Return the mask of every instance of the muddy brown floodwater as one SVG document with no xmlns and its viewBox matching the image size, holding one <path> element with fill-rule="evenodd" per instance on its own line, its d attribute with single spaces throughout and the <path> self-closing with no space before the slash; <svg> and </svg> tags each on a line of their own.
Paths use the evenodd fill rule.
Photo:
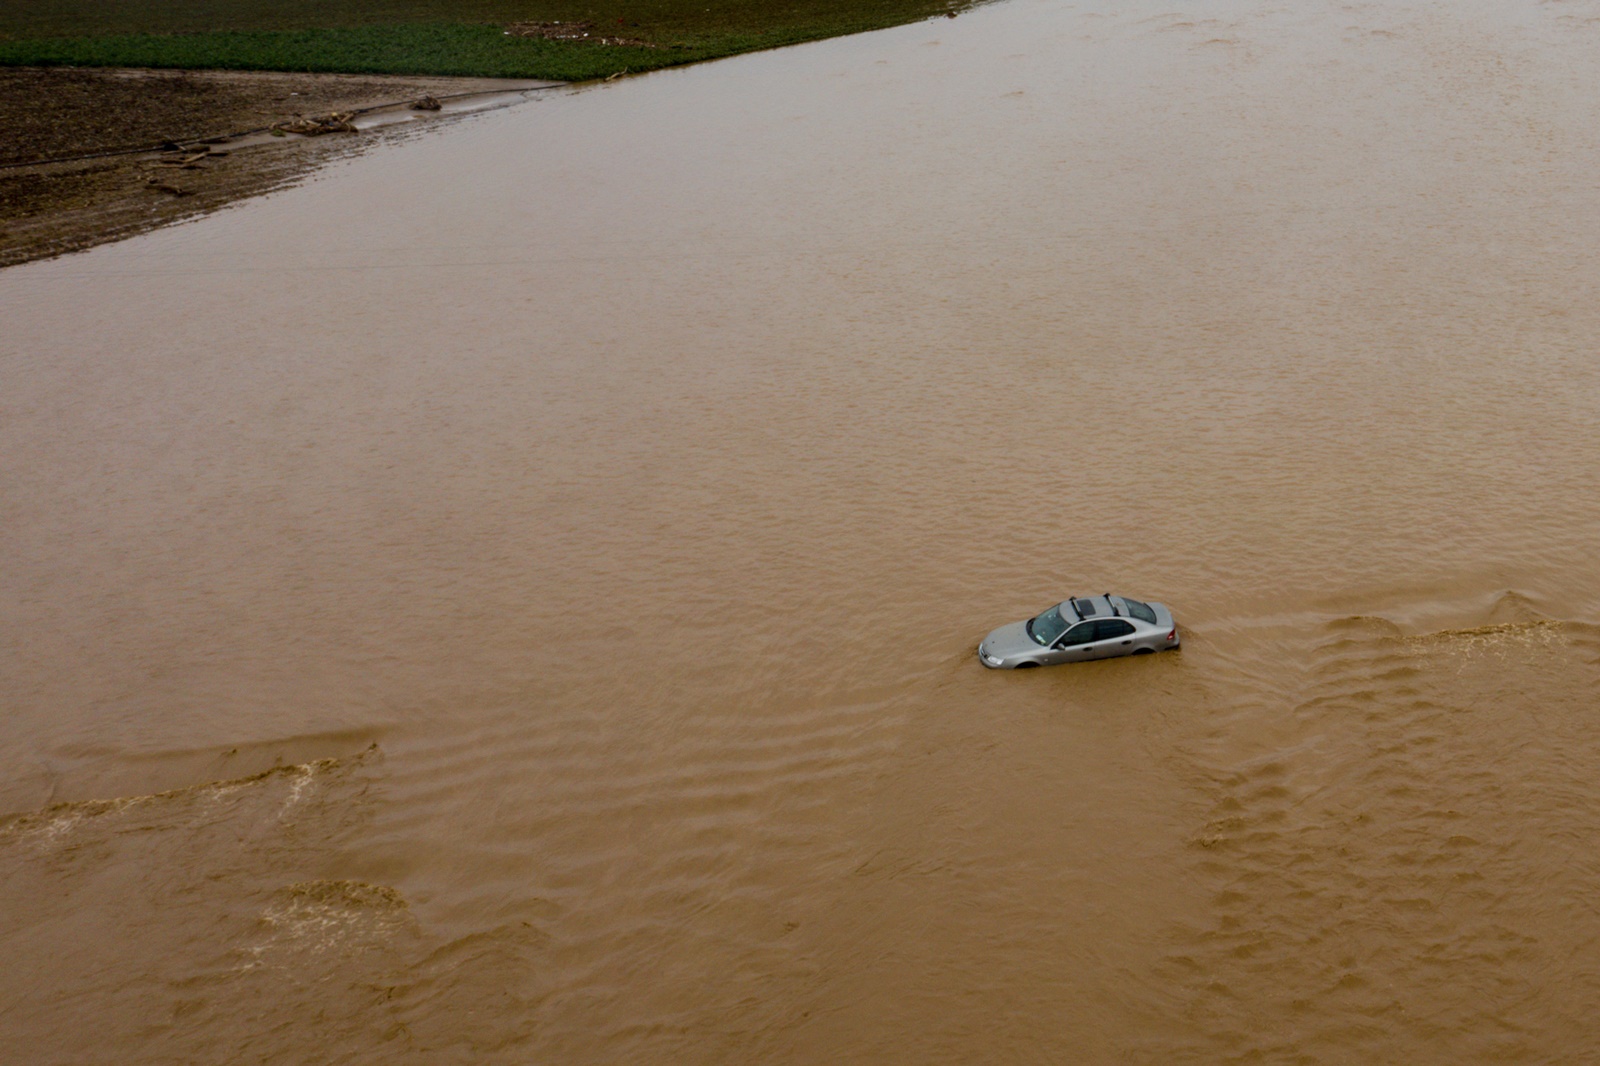
<svg viewBox="0 0 1600 1066">
<path fill-rule="evenodd" d="M 339 164 L 313 182 L 187 225 L 0 275 L 0 588 L 5 664 L 0 690 L 0 991 L 8 1057 L 31 1063 L 316 1062 L 1574 1062 L 1594 1047 L 1600 1000 L 1600 196 L 1600 2 L 1010 3 L 966 16 L 650 76 L 529 103 Z M 1181 653 L 1014 674 L 984 672 L 972 650 L 985 631 L 1070 593 L 1111 589 L 1170 602 L 1187 632 Z"/>
</svg>

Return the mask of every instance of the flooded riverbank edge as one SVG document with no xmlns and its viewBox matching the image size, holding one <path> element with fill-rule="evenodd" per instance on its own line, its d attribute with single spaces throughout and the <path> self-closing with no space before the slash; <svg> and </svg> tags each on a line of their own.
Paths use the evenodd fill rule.
<svg viewBox="0 0 1600 1066">
<path fill-rule="evenodd" d="M 914 1 L 893 10 L 865 9 L 852 21 L 819 10 L 795 25 L 694 36 L 690 44 L 590 34 L 590 22 L 514 22 L 502 34 L 509 46 L 534 45 L 537 51 L 508 65 L 479 55 L 457 56 L 420 37 L 408 52 L 405 31 L 387 50 L 358 47 L 321 55 L 319 42 L 358 30 L 301 30 L 286 52 L 281 43 L 256 55 L 206 43 L 241 36 L 225 29 L 140 38 L 121 35 L 67 39 L 90 49 L 55 53 L 50 40 L 11 39 L 0 57 L 0 123 L 13 134 L 0 150 L 0 268 L 77 251 L 189 219 L 298 181 L 331 161 L 365 149 L 379 130 L 391 138 L 396 128 L 506 105 L 566 84 L 598 84 L 627 75 L 938 17 L 955 17 L 969 2 L 928 5 Z M 629 31 L 655 39 L 663 30 L 647 24 Z M 0 21 L 0 42 L 20 29 Z M 287 57 L 300 70 L 272 70 Z M 151 47 L 125 45 L 143 39 Z"/>
<path fill-rule="evenodd" d="M 43 69 L 0 70 L 0 122 L 18 133 L 0 160 L 0 268 L 77 251 L 180 222 L 296 182 L 331 161 L 446 119 L 513 103 L 562 86 L 560 82 L 478 78 L 394 77 L 266 72 Z"/>
</svg>

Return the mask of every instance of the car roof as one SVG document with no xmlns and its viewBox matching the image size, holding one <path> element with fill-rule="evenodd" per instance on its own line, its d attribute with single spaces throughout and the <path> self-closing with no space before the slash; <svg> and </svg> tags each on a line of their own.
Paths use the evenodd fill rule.
<svg viewBox="0 0 1600 1066">
<path fill-rule="evenodd" d="M 1070 623 L 1083 619 L 1116 617 L 1128 619 L 1138 625 L 1144 624 L 1141 620 L 1133 616 L 1129 608 L 1127 598 L 1108 593 L 1098 595 L 1070 597 L 1061 603 L 1058 609 L 1063 618 Z"/>
<path fill-rule="evenodd" d="M 1078 618 L 1109 617 L 1123 612 L 1119 610 L 1114 611 L 1112 603 L 1108 594 L 1095 596 L 1072 596 L 1060 606 L 1063 617 Z"/>
</svg>

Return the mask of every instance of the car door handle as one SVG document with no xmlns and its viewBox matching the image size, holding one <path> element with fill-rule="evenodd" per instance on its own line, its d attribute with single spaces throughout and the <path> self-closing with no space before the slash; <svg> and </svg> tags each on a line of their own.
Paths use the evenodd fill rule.
<svg viewBox="0 0 1600 1066">
<path fill-rule="evenodd" d="M 1131 640 L 1125 640 L 1121 642 L 1123 645 L 1127 645 L 1131 644 Z"/>
</svg>

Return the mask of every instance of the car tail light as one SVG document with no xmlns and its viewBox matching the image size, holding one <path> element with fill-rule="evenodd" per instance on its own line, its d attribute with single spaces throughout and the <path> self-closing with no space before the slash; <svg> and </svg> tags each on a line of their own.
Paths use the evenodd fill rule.
<svg viewBox="0 0 1600 1066">
<path fill-rule="evenodd" d="M 1175 627 L 1169 631 L 1165 638 L 1167 641 L 1171 641 L 1175 640 L 1176 636 L 1176 631 Z"/>
</svg>

